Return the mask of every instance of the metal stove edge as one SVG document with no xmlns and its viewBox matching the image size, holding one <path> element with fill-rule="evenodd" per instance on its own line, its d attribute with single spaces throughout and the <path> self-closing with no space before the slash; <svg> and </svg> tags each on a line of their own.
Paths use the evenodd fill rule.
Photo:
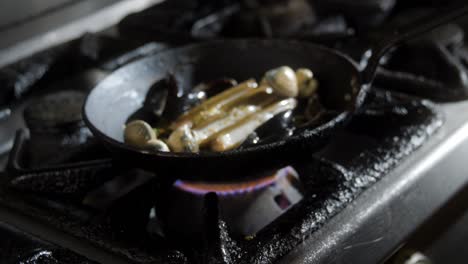
<svg viewBox="0 0 468 264">
<path fill-rule="evenodd" d="M 361 264 L 380 263 L 388 257 L 388 249 L 392 248 L 396 251 L 415 230 L 419 226 L 448 201 L 468 182 L 467 166 L 465 159 L 468 155 L 468 118 L 462 114 L 468 112 L 468 101 L 455 103 L 438 104 L 438 108 L 443 112 L 445 120 L 444 125 L 422 146 L 413 153 L 388 174 L 360 195 L 349 205 L 292 251 L 281 259 L 278 263 L 347 263 L 351 259 Z"/>
</svg>

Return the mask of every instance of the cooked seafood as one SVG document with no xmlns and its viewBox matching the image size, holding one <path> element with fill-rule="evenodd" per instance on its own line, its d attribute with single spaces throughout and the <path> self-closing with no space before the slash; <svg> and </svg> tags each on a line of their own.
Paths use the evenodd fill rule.
<svg viewBox="0 0 468 264">
<path fill-rule="evenodd" d="M 169 151 L 169 147 L 163 141 L 158 139 L 155 131 L 149 124 L 144 121 L 140 120 L 136 120 L 127 124 L 124 130 L 124 139 L 127 144 L 143 149 L 157 151 L 165 151 L 165 152 Z"/>
<path fill-rule="evenodd" d="M 212 141 L 211 145 L 211 149 L 215 151 L 223 151 L 230 150 L 238 146 L 253 132 L 264 123 L 272 118 L 276 115 L 283 112 L 294 109 L 296 107 L 297 103 L 296 99 L 290 98 L 278 102 L 271 105 L 259 112 L 252 115 L 238 123 L 230 127 L 223 131 Z"/>
<path fill-rule="evenodd" d="M 213 138 L 216 134 L 224 129 L 233 125 L 237 123 L 241 120 L 250 115 L 258 111 L 260 107 L 253 105 L 248 105 L 246 106 L 236 107 L 229 112 L 226 117 L 216 120 L 198 128 L 193 131 L 195 134 L 199 145 L 204 145 Z"/>
<path fill-rule="evenodd" d="M 285 97 L 296 97 L 298 94 L 298 84 L 295 72 L 291 68 L 287 66 L 283 66 L 278 68 L 270 70 L 271 71 L 266 72 L 264 79 L 267 85 L 270 85 L 274 89 L 275 93 Z"/>
<path fill-rule="evenodd" d="M 309 97 L 313 95 L 316 91 L 318 87 L 318 83 L 316 79 L 314 78 L 313 73 L 311 70 L 304 68 L 298 68 L 295 73 L 297 81 L 299 93 L 299 97 Z"/>
<path fill-rule="evenodd" d="M 138 147 L 145 147 L 147 142 L 151 140 L 156 139 L 156 135 L 154 131 L 150 125 L 145 122 L 141 120 L 136 120 L 127 124 L 124 131 L 124 138 L 125 142 L 131 145 Z"/>
<path fill-rule="evenodd" d="M 161 140 L 157 139 L 153 139 L 146 142 L 145 149 L 152 151 L 156 151 L 169 152 L 170 150 L 168 146 Z"/>
<path fill-rule="evenodd" d="M 219 117 L 222 113 L 222 109 L 227 107 L 233 102 L 237 99 L 242 98 L 250 90 L 258 87 L 258 85 L 254 79 L 250 79 L 244 82 L 243 82 L 238 85 L 224 91 L 208 99 L 201 104 L 193 108 L 183 115 L 170 125 L 170 129 L 176 129 L 183 124 L 190 123 L 191 126 L 195 126 L 199 123 L 207 120 L 211 118 Z"/>
<path fill-rule="evenodd" d="M 146 121 L 136 120 L 128 123 L 124 131 L 124 141 L 133 146 L 149 151 L 197 152 L 201 150 L 226 151 L 234 149 L 242 145 L 256 130 L 279 114 L 294 110 L 298 104 L 303 103 L 309 109 L 309 98 L 317 93 L 318 83 L 310 69 L 300 68 L 295 71 L 286 65 L 266 72 L 259 85 L 254 79 L 249 79 L 238 84 L 235 80 L 226 78 L 197 85 L 193 90 L 200 102 L 184 113 L 172 120 L 165 120 L 156 124 L 156 132 Z M 155 105 L 159 107 L 154 113 L 161 115 L 160 106 L 165 104 L 151 101 Z M 300 114 L 301 118 L 307 118 L 305 108 L 305 112 Z M 176 86 L 175 82 L 171 82 L 171 90 Z"/>
<path fill-rule="evenodd" d="M 197 152 L 199 151 L 199 147 L 197 143 L 196 142 L 195 136 L 191 130 L 189 124 L 182 124 L 182 125 L 172 132 L 167 141 L 172 151 L 179 152 Z"/>
</svg>

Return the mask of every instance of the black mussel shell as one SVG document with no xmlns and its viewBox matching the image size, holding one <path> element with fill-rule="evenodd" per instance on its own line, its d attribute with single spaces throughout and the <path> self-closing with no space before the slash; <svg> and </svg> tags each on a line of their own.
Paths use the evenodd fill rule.
<svg viewBox="0 0 468 264">
<path fill-rule="evenodd" d="M 153 113 L 156 117 L 161 117 L 164 111 L 166 105 L 168 94 L 169 89 L 168 88 L 168 79 L 162 79 L 153 84 L 150 88 L 146 96 L 143 108 L 148 111 Z"/>
<path fill-rule="evenodd" d="M 267 138 L 272 137 L 276 138 L 291 134 L 294 129 L 293 115 L 293 111 L 286 111 L 275 116 L 269 120 L 257 129 L 256 132 L 258 136 L 261 140 L 265 140 Z"/>
<path fill-rule="evenodd" d="M 254 133 L 250 134 L 248 138 L 243 143 L 240 147 L 245 148 L 255 145 L 260 144 L 265 144 L 271 142 L 277 141 L 282 139 L 293 134 L 295 128 L 293 111 L 286 111 L 275 116 L 258 128 L 256 129 Z"/>
<path fill-rule="evenodd" d="M 186 111 L 190 106 L 186 97 L 186 95 L 179 85 L 178 85 L 176 80 L 173 75 L 169 74 L 165 79 L 168 93 L 167 96 L 165 108 L 162 114 L 162 120 L 173 120 Z"/>
<path fill-rule="evenodd" d="M 151 125 L 159 123 L 162 119 L 163 114 L 166 108 L 169 92 L 169 82 L 168 77 L 157 81 L 152 85 L 148 91 L 142 108 L 141 108 L 130 116 L 127 120 L 127 123 L 133 120 L 143 120 Z"/>
<path fill-rule="evenodd" d="M 239 147 L 240 149 L 245 148 L 247 148 L 255 145 L 259 143 L 260 141 L 260 139 L 255 131 L 254 132 L 250 134 L 247 138 Z"/>
<path fill-rule="evenodd" d="M 137 119 L 144 120 L 153 126 L 158 127 L 168 123 L 172 121 L 208 97 L 218 93 L 237 84 L 237 82 L 233 79 L 227 78 L 223 78 L 201 84 L 197 86 L 198 88 L 194 89 L 190 92 L 185 92 L 171 73 L 167 77 L 156 82 L 151 86 L 147 94 L 142 108 L 135 112 L 128 120 L 129 121 Z"/>
<path fill-rule="evenodd" d="M 188 107 L 183 98 L 184 94 L 179 88 L 173 75 L 168 75 L 166 78 L 159 80 L 152 85 L 148 91 L 142 107 L 128 118 L 127 122 L 138 119 L 145 121 L 153 126 L 157 126 L 163 122 L 168 122 L 174 119 L 185 111 L 184 109 Z"/>
<path fill-rule="evenodd" d="M 320 102 L 319 95 L 313 95 L 312 97 L 300 99 L 298 105 L 294 111 L 295 120 L 295 127 L 302 128 L 314 126 L 319 124 L 327 111 Z"/>
<path fill-rule="evenodd" d="M 222 78 L 214 80 L 208 82 L 204 82 L 199 84 L 194 88 L 193 92 L 196 93 L 203 93 L 206 98 L 217 94 L 227 89 L 237 85 L 238 84 L 236 80 L 231 78 Z"/>
</svg>

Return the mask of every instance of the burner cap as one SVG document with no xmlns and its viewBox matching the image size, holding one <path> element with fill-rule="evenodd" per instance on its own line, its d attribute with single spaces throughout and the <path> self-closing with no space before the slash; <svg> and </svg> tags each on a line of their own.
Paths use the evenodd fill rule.
<svg viewBox="0 0 468 264">
<path fill-rule="evenodd" d="M 25 108 L 24 117 L 26 124 L 30 130 L 59 128 L 66 126 L 82 125 L 82 117 L 81 113 L 83 104 L 85 99 L 85 94 L 82 92 L 71 90 L 65 90 L 46 95 L 32 100 L 29 105 Z"/>
</svg>

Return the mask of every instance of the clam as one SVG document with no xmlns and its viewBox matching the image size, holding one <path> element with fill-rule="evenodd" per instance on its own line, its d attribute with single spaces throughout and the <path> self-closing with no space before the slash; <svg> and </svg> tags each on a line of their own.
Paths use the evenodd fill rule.
<svg viewBox="0 0 468 264">
<path fill-rule="evenodd" d="M 171 150 L 175 152 L 199 152 L 199 146 L 194 134 L 191 129 L 189 124 L 183 124 L 173 131 L 169 137 L 167 142 Z"/>
<path fill-rule="evenodd" d="M 313 73 L 310 69 L 304 68 L 298 68 L 295 73 L 297 81 L 299 92 L 299 97 L 309 97 L 314 94 L 317 90 L 318 86 L 318 82 L 317 81 L 314 77 Z"/>
<path fill-rule="evenodd" d="M 145 145 L 145 149 L 152 151 L 156 151 L 169 152 L 170 150 L 168 146 L 162 140 L 156 139 L 152 139 L 148 141 L 147 141 Z"/>
<path fill-rule="evenodd" d="M 294 70 L 287 66 L 281 66 L 281 67 L 270 70 L 265 73 L 264 79 L 268 85 L 269 85 L 273 88 L 275 93 L 281 96 L 286 97 L 295 97 L 299 94 L 297 79 Z"/>
<path fill-rule="evenodd" d="M 124 139 L 125 143 L 129 144 L 136 147 L 143 148 L 145 147 L 147 142 L 151 140 L 156 139 L 156 135 L 154 131 L 150 125 L 144 121 L 140 120 L 134 120 L 126 125 L 124 132 Z"/>
</svg>

